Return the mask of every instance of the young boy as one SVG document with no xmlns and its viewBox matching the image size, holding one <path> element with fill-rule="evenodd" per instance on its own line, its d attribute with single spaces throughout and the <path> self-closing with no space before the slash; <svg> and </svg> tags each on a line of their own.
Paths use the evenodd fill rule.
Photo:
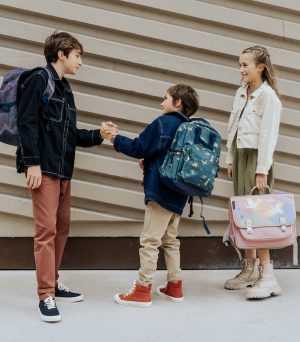
<svg viewBox="0 0 300 342">
<path fill-rule="evenodd" d="M 140 267 L 137 280 L 131 290 L 127 293 L 115 295 L 115 300 L 118 304 L 143 307 L 149 307 L 152 303 L 150 294 L 152 283 L 152 277 L 157 267 L 158 249 L 161 245 L 164 251 L 165 260 L 168 271 L 167 284 L 160 286 L 157 290 L 158 295 L 165 297 L 175 302 L 183 302 L 182 279 L 180 265 L 180 243 L 177 237 L 178 233 L 177 229 L 182 212 L 187 200 L 187 196 L 182 195 L 164 185 L 160 180 L 159 168 L 162 164 L 168 149 L 180 124 L 186 121 L 185 117 L 190 117 L 198 110 L 198 96 L 194 89 L 186 85 L 179 84 L 168 89 L 161 104 L 163 114 L 146 127 L 139 137 L 133 140 L 118 134 L 108 125 L 106 132 L 112 135 L 111 141 L 114 145 L 115 150 L 135 158 L 144 159 L 144 185 L 146 209 L 145 213 L 144 228 L 140 237 Z"/>
<path fill-rule="evenodd" d="M 42 69 L 33 72 L 19 87 L 17 127 L 19 134 L 19 144 L 17 152 L 17 172 L 25 172 L 27 186 L 31 194 L 35 227 L 34 250 L 38 288 L 40 317 L 43 321 L 50 322 L 59 321 L 61 318 L 54 299 L 72 302 L 80 301 L 84 298 L 81 294 L 72 292 L 58 280 L 58 274 L 64 249 L 69 232 L 70 218 L 70 203 L 71 179 L 73 171 L 76 145 L 84 147 L 88 147 L 101 144 L 102 140 L 99 129 L 90 131 L 76 128 L 76 112 L 74 100 L 71 88 L 64 75 L 69 74 L 75 75 L 82 64 L 81 56 L 83 52 L 83 47 L 77 39 L 65 32 L 55 33 L 46 39 L 44 47 L 44 53 L 47 63 L 47 67 L 53 78 L 55 85 L 54 92 L 47 105 L 42 104 L 42 98 L 48 82 L 48 72 Z"/>
</svg>

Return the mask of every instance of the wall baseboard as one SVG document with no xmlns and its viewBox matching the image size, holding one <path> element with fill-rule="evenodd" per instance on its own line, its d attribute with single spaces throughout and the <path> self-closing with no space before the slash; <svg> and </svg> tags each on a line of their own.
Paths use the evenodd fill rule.
<svg viewBox="0 0 300 342">
<path fill-rule="evenodd" d="M 139 268 L 139 239 L 135 237 L 121 237 L 115 238 L 109 237 L 69 237 L 63 258 L 61 269 L 72 269 L 131 270 Z M 181 245 L 181 263 L 182 269 L 196 270 L 205 269 L 234 269 L 239 268 L 239 262 L 237 254 L 232 247 L 224 247 L 221 237 L 180 237 Z M 35 268 L 33 253 L 33 238 L 6 238 L 2 237 L 0 240 L 0 269 L 5 270 L 11 270 L 15 269 L 28 270 Z M 283 249 L 271 251 L 271 256 L 274 262 L 275 268 L 300 268 L 292 266 L 292 247 L 288 247 Z M 162 252 L 160 252 L 158 264 L 158 269 L 165 269 L 165 266 Z M 298 245 L 300 244 L 300 240 L 298 236 Z"/>
</svg>

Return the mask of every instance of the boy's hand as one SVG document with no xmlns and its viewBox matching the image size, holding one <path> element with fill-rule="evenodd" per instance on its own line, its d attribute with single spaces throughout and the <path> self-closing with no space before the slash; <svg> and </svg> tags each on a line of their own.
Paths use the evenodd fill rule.
<svg viewBox="0 0 300 342">
<path fill-rule="evenodd" d="M 141 159 L 139 162 L 139 166 L 144 172 L 144 159 Z"/>
<path fill-rule="evenodd" d="M 108 139 L 109 140 L 114 137 L 118 134 L 117 125 L 116 125 L 110 121 L 108 122 L 102 122 L 100 129 L 100 133 L 102 138 L 104 139 Z"/>
<path fill-rule="evenodd" d="M 267 186 L 267 175 L 258 173 L 257 175 L 256 173 L 256 186 L 259 190 L 263 190 L 263 189 L 267 188 L 268 184 Z"/>
<path fill-rule="evenodd" d="M 26 179 L 26 183 L 29 189 L 36 189 L 40 187 L 42 180 L 42 176 L 41 169 L 39 165 L 33 165 L 35 166 L 30 166 L 27 168 Z"/>
<path fill-rule="evenodd" d="M 232 171 L 232 164 L 229 164 L 228 166 L 227 173 L 229 178 L 232 179 L 233 174 Z"/>
</svg>

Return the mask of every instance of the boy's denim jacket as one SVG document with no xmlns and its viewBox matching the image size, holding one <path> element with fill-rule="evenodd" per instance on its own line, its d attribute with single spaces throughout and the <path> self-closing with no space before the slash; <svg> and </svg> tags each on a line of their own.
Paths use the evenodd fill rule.
<svg viewBox="0 0 300 342">
<path fill-rule="evenodd" d="M 127 137 L 121 135 L 117 135 L 114 142 L 114 147 L 116 151 L 121 152 L 131 157 L 140 159 L 144 158 L 144 181 L 145 203 L 151 200 L 153 200 L 164 208 L 177 214 L 181 215 L 187 200 L 187 196 L 182 195 L 164 185 L 160 178 L 159 169 L 163 162 L 168 149 L 170 146 L 175 135 L 177 129 L 181 123 L 185 121 L 181 115 L 175 112 L 171 112 L 160 116 L 147 126 L 141 134 L 133 140 Z"/>
<path fill-rule="evenodd" d="M 43 174 L 64 179 L 71 179 L 73 172 L 76 145 L 86 147 L 101 144 L 102 140 L 99 134 L 99 130 L 92 130 L 78 129 L 76 126 L 76 110 L 72 91 L 69 84 L 65 78 L 59 79 L 58 75 L 52 65 L 48 63 L 47 67 L 52 73 L 55 84 L 55 91 L 47 106 L 43 105 L 41 100 L 47 84 L 48 75 L 45 70 L 39 70 L 30 75 L 20 87 L 17 122 L 19 137 L 19 145 L 17 151 L 17 172 L 24 172 L 26 167 L 34 165 L 40 165 Z"/>
<path fill-rule="evenodd" d="M 282 108 L 282 104 L 274 91 L 266 81 L 255 91 L 251 94 L 247 104 L 247 87 L 240 87 L 236 93 L 233 106 L 228 125 L 228 136 L 227 145 L 228 151 L 226 159 L 226 164 L 231 164 L 233 160 L 234 143 L 236 139 L 237 148 L 250 148 L 258 150 L 258 156 L 256 173 L 267 174 L 273 162 L 273 155 L 278 137 Z"/>
</svg>

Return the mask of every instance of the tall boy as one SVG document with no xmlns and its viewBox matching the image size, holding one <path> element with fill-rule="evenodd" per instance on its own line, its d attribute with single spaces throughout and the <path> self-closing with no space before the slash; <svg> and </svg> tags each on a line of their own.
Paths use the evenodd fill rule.
<svg viewBox="0 0 300 342">
<path fill-rule="evenodd" d="M 42 98 L 48 82 L 48 72 L 42 69 L 34 72 L 19 86 L 19 95 L 17 123 L 19 135 L 19 146 L 17 152 L 17 172 L 25 172 L 27 186 L 31 194 L 35 227 L 34 252 L 39 300 L 39 308 L 41 319 L 47 322 L 58 322 L 61 318 L 54 299 L 72 302 L 80 301 L 84 298 L 81 294 L 72 292 L 58 280 L 58 274 L 64 249 L 69 232 L 70 218 L 70 203 L 71 179 L 73 171 L 76 145 L 84 147 L 88 147 L 101 144 L 102 140 L 99 130 L 85 130 L 76 128 L 76 109 L 71 88 L 64 75 L 69 74 L 75 75 L 82 64 L 81 56 L 83 52 L 83 46 L 77 39 L 65 32 L 55 32 L 45 40 L 44 53 L 47 63 L 47 67 L 53 78 L 55 85 L 54 92 L 47 105 L 43 104 Z"/>
<path fill-rule="evenodd" d="M 152 276 L 157 267 L 158 251 L 159 246 L 163 248 L 168 273 L 167 282 L 156 290 L 158 294 L 176 302 L 183 302 L 181 269 L 180 264 L 180 243 L 177 237 L 178 233 L 177 229 L 182 212 L 187 200 L 187 196 L 182 195 L 164 185 L 160 180 L 159 168 L 162 164 L 168 149 L 180 124 L 186 121 L 185 116 L 190 117 L 198 110 L 198 96 L 194 89 L 186 85 L 179 84 L 168 89 L 161 104 L 163 114 L 146 127 L 139 137 L 133 140 L 118 134 L 116 130 L 112 135 L 112 140 L 115 150 L 135 158 L 144 159 L 144 186 L 146 210 L 143 230 L 140 237 L 140 267 L 137 280 L 131 290 L 127 293 L 115 295 L 115 300 L 118 304 L 143 307 L 148 307 L 152 304 L 150 292 L 152 285 Z M 111 127 L 107 124 L 107 134 Z"/>
</svg>

